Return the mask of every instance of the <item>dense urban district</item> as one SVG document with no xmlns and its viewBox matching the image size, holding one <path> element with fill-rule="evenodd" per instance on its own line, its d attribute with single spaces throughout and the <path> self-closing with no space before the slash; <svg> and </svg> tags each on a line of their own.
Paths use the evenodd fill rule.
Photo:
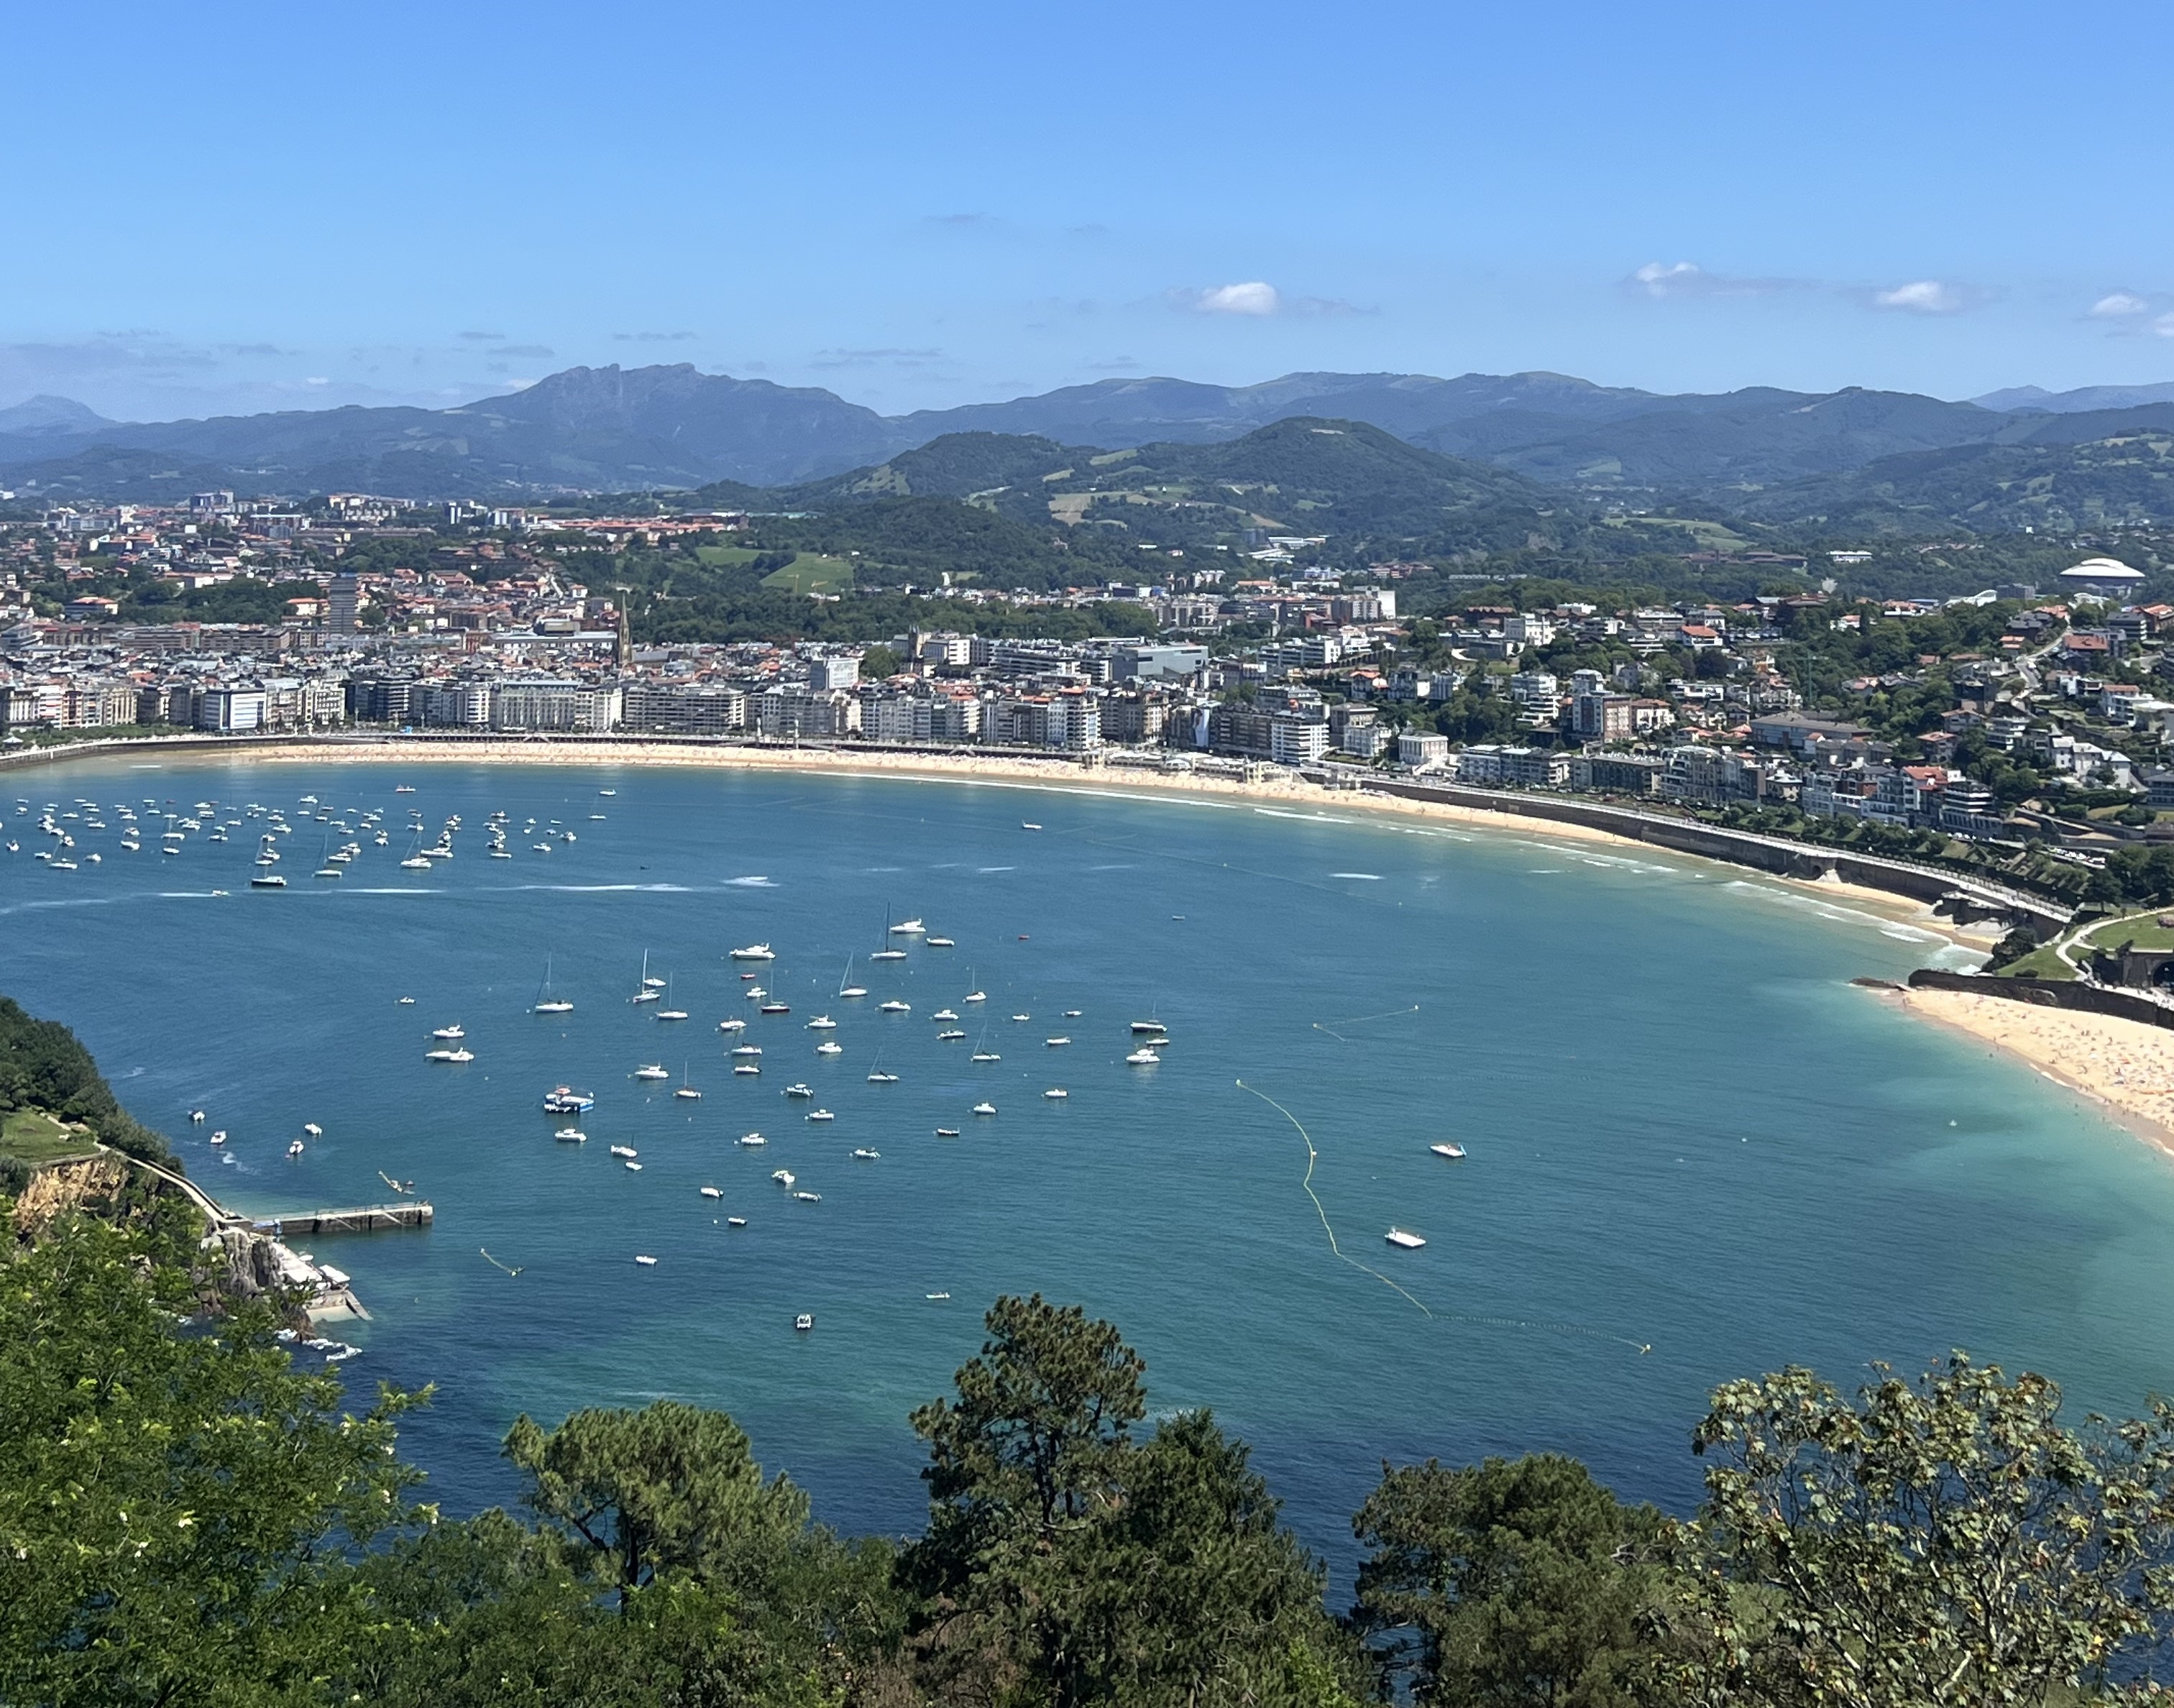
<svg viewBox="0 0 2174 1708">
<path fill-rule="evenodd" d="M 518 509 L 333 493 L 284 504 L 208 490 L 174 506 L 60 505 L 0 524 L 0 719 L 7 747 L 187 730 L 227 737 L 360 727 L 429 735 L 609 736 L 1040 754 L 1201 772 L 1279 767 L 1333 781 L 1363 774 L 1630 802 L 1743 830 L 1978 872 L 2067 901 L 2108 906 L 2174 900 L 2174 532 L 2151 529 L 1762 548 L 1677 519 L 1648 520 L 1636 539 L 1390 557 L 1378 535 L 1275 532 L 1268 493 L 1202 522 L 1192 499 L 1164 500 L 1160 523 L 1028 525 L 956 499 L 890 499 L 781 513 L 711 506 L 703 493 Z"/>
</svg>

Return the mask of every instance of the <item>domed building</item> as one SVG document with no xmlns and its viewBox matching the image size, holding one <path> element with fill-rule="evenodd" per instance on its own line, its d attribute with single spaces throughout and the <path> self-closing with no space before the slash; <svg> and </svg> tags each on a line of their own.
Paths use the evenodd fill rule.
<svg viewBox="0 0 2174 1708">
<path fill-rule="evenodd" d="M 2060 581 L 2065 588 L 2122 597 L 2139 588 L 2146 579 L 2144 573 L 2109 557 L 2093 557 L 2061 573 Z"/>
</svg>

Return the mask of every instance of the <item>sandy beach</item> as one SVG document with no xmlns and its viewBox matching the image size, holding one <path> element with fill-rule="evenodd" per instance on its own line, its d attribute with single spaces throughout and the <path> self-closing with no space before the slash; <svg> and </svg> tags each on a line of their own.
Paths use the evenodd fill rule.
<svg viewBox="0 0 2174 1708">
<path fill-rule="evenodd" d="M 2174 1030 L 2123 1019 L 2036 1006 L 2009 999 L 1953 991 L 1912 990 L 1895 998 L 1906 1011 L 1949 1027 L 2021 1060 L 2049 1078 L 2104 1106 L 2121 1123 L 2170 1155 L 2174 1155 Z"/>
</svg>

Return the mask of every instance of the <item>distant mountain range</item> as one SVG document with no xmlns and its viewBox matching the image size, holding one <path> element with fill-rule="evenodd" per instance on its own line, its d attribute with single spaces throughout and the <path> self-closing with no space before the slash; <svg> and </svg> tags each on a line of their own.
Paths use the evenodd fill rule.
<svg viewBox="0 0 2174 1708">
<path fill-rule="evenodd" d="M 964 495 L 1005 487 L 989 504 L 1014 516 L 1068 494 L 1083 512 L 1114 501 L 1091 490 L 1099 475 L 1055 471 L 1104 453 L 1214 446 L 1291 419 L 1369 426 L 1407 445 L 1456 459 L 1467 482 L 1495 470 L 1539 485 L 1474 501 L 1528 510 L 1539 488 L 1654 495 L 1741 512 L 1809 514 L 1870 504 L 1882 516 L 1949 519 L 1963 470 L 2089 468 L 2098 481 L 2119 457 L 2075 457 L 2071 449 L 2174 430 L 2174 385 L 2091 388 L 2056 394 L 2025 387 L 1966 403 L 1853 388 L 1823 395 L 1756 387 L 1722 394 L 1659 394 L 1540 372 L 1445 379 L 1415 375 L 1304 373 L 1236 388 L 1161 378 L 1107 381 L 999 403 L 887 417 L 824 390 L 700 373 L 683 365 L 568 369 L 514 394 L 447 410 L 349 408 L 154 424 L 111 423 L 71 399 L 41 397 L 0 412 L 0 483 L 29 497 L 168 500 L 214 485 L 256 495 L 359 489 L 406 497 L 527 498 L 558 493 L 709 488 L 787 489 L 798 502 L 819 502 L 825 483 L 915 482 L 909 454 L 944 440 L 945 466 L 980 465 Z M 1379 491 L 1360 501 L 1323 489 L 1309 500 L 1324 531 L 1355 501 L 1373 514 Z M 1214 482 L 1206 459 L 1182 472 L 1182 483 Z M 1942 471 L 1922 505 L 1908 495 L 1933 467 Z M 1128 491 L 1148 485 L 1138 466 L 1118 471 Z M 1986 526 L 2005 511 L 1979 505 Z M 1974 463 L 1971 449 L 2006 457 Z"/>
</svg>

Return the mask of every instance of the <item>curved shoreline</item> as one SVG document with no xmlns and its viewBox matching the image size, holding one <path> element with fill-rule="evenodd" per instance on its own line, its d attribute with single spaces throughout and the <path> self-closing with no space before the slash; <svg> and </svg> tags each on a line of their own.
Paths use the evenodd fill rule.
<svg viewBox="0 0 2174 1708">
<path fill-rule="evenodd" d="M 1890 999 L 1908 1014 L 1968 1037 L 2099 1106 L 2108 1117 L 2170 1159 L 2174 1159 L 2174 1032 L 2122 1018 L 2046 1008 L 1960 991 L 1917 989 L 1892 993 Z"/>
<path fill-rule="evenodd" d="M 976 753 L 957 754 L 619 739 L 457 739 L 299 736 L 262 741 L 183 738 L 41 749 L 46 764 L 161 752 L 281 764 L 327 760 L 374 763 L 675 766 L 1000 787 L 1108 798 L 1173 801 L 1221 808 L 1247 802 L 1328 822 L 1374 818 L 1424 821 L 1541 840 L 1605 846 L 1652 857 L 1684 858 L 1734 872 L 1746 869 L 1710 857 L 1655 845 L 1587 824 L 1367 791 L 1324 788 L 1279 767 L 1243 778 L 1121 765 L 1084 765 L 1073 759 Z M 1804 879 L 1749 868 L 1787 891 L 1815 895 L 1932 933 L 1962 948 L 1983 952 L 1998 933 L 1956 926 L 1910 896 L 1843 881 Z"/>
</svg>

